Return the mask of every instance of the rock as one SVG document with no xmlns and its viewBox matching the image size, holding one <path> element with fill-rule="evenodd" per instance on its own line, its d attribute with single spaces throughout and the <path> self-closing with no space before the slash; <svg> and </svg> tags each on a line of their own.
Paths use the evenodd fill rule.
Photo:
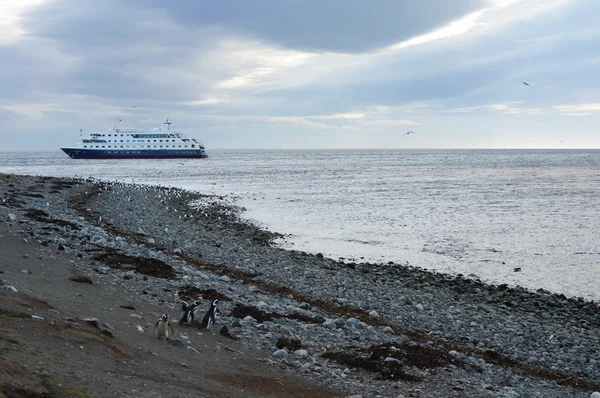
<svg viewBox="0 0 600 398">
<path fill-rule="evenodd" d="M 44 318 L 36 315 L 31 315 L 31 318 L 35 320 L 44 320 Z"/>
<path fill-rule="evenodd" d="M 127 271 L 123 276 L 124 279 L 129 280 L 133 279 L 135 276 L 135 272 L 133 271 Z"/>
<path fill-rule="evenodd" d="M 590 398 L 600 398 L 600 392 L 593 392 L 590 396 Z"/>
<path fill-rule="evenodd" d="M 278 359 L 284 358 L 288 356 L 288 351 L 285 349 L 280 349 L 271 354 L 276 358 L 280 358 Z"/>
<path fill-rule="evenodd" d="M 246 326 L 258 323 L 256 322 L 258 321 L 254 318 L 248 315 L 249 316 L 244 317 L 240 323 L 245 326 Z"/>
<path fill-rule="evenodd" d="M 419 303 L 415 305 L 415 308 L 420 311 L 423 311 L 424 309 L 423 305 Z"/>
<path fill-rule="evenodd" d="M 329 320 L 328 320 L 322 323 L 323 328 L 324 327 L 330 329 L 335 329 L 336 326 L 334 322 Z"/>
<path fill-rule="evenodd" d="M 139 320 L 143 319 L 142 318 L 142 315 L 133 313 L 134 314 L 130 314 L 129 317 L 132 318 Z"/>
<path fill-rule="evenodd" d="M 183 253 L 182 249 L 178 248 L 175 248 L 173 251 L 173 253 L 177 255 L 181 255 Z"/>
<path fill-rule="evenodd" d="M 82 320 L 90 325 L 94 327 L 99 328 L 100 322 L 97 318 L 90 317 L 88 318 L 83 318 Z"/>
<path fill-rule="evenodd" d="M 225 337 L 231 338 L 232 339 L 237 340 L 238 338 L 232 335 L 231 334 L 228 328 L 225 325 L 220 329 L 219 334 Z"/>
<path fill-rule="evenodd" d="M 375 318 L 379 318 L 379 313 L 378 315 L 377 311 L 373 310 L 369 312 L 369 314 L 370 316 Z"/>
<path fill-rule="evenodd" d="M 384 327 L 383 332 L 385 333 L 394 334 L 394 330 L 389 326 L 385 326 L 387 327 Z"/>
<path fill-rule="evenodd" d="M 72 281 L 94 285 L 92 279 L 88 276 L 84 275 L 81 275 L 77 276 L 73 276 L 69 278 Z"/>
<path fill-rule="evenodd" d="M 308 351 L 303 349 L 299 349 L 294 352 L 295 355 L 301 357 L 307 357 L 308 355 Z"/>
<path fill-rule="evenodd" d="M 171 346 L 176 347 L 184 347 L 185 345 L 185 343 L 180 339 L 174 339 L 169 342 L 170 347 Z"/>
<path fill-rule="evenodd" d="M 0 286 L 0 290 L 14 293 L 18 293 L 18 290 L 14 287 L 10 285 L 2 285 L 4 286 Z"/>
<path fill-rule="evenodd" d="M 14 214 L 10 213 L 9 215 L 8 213 L 8 218 L 10 221 L 14 221 L 16 220 L 16 216 Z"/>
<path fill-rule="evenodd" d="M 230 282 L 230 278 L 226 275 L 224 275 L 219 278 L 222 281 L 226 282 Z"/>
</svg>

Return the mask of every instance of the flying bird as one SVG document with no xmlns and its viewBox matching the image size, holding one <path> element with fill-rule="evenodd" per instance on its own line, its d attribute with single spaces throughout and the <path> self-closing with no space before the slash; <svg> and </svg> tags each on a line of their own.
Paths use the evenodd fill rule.
<svg viewBox="0 0 600 398">
<path fill-rule="evenodd" d="M 528 83 L 524 81 L 525 82 L 521 82 L 525 85 L 528 86 L 530 85 Z"/>
<path fill-rule="evenodd" d="M 135 106 L 133 106 L 133 108 L 138 108 Z"/>
<path fill-rule="evenodd" d="M 408 132 L 407 132 L 404 134 L 403 135 L 415 134 L 414 133 L 416 132 L 410 131 Z"/>
</svg>

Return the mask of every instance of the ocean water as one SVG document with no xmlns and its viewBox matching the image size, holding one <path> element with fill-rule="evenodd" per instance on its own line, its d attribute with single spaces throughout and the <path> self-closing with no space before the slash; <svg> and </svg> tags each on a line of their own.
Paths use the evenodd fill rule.
<svg viewBox="0 0 600 398">
<path fill-rule="evenodd" d="M 215 150 L 209 152 L 209 158 L 200 160 L 73 160 L 58 152 L 0 152 L 0 172 L 54 176 L 91 177 L 107 180 L 175 186 L 207 193 L 236 196 L 238 204 L 246 208 L 245 218 L 288 236 L 278 244 L 284 247 L 358 261 L 406 263 L 431 270 L 480 278 L 491 283 L 505 283 L 535 289 L 541 288 L 566 295 L 600 301 L 600 150 Z"/>
</svg>

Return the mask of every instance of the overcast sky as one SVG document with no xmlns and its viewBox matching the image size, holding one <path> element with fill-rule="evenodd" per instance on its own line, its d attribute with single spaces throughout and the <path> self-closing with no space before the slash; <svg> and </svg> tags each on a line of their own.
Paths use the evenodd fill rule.
<svg viewBox="0 0 600 398">
<path fill-rule="evenodd" d="M 53 149 L 77 143 L 80 129 L 91 131 L 110 127 L 121 118 L 120 127 L 154 128 L 169 117 L 173 128 L 200 139 L 209 148 L 600 148 L 600 0 L 587 0 L 191 0 L 0 0 L 0 150 Z"/>
</svg>

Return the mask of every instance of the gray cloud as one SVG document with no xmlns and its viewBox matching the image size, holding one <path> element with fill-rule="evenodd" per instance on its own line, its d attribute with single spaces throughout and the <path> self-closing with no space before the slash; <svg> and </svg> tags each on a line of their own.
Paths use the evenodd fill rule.
<svg viewBox="0 0 600 398">
<path fill-rule="evenodd" d="M 192 0 L 144 0 L 88 2 L 62 0 L 49 3 L 31 12 L 25 22 L 27 29 L 31 34 L 90 45 L 101 44 L 116 44 L 132 36 L 146 35 L 148 40 L 162 40 L 161 31 L 169 17 L 194 29 L 216 27 L 228 30 L 233 34 L 256 37 L 264 41 L 296 49 L 341 52 L 358 52 L 371 50 L 392 44 L 429 31 L 485 6 L 489 0 L 424 0 L 414 1 L 380 0 L 369 1 L 357 0 L 229 0 L 200 2 Z M 195 45 L 202 46 L 202 41 L 197 41 Z M 169 40 L 175 39 L 170 31 Z M 185 37 L 179 36 L 180 40 L 186 41 Z"/>
</svg>

